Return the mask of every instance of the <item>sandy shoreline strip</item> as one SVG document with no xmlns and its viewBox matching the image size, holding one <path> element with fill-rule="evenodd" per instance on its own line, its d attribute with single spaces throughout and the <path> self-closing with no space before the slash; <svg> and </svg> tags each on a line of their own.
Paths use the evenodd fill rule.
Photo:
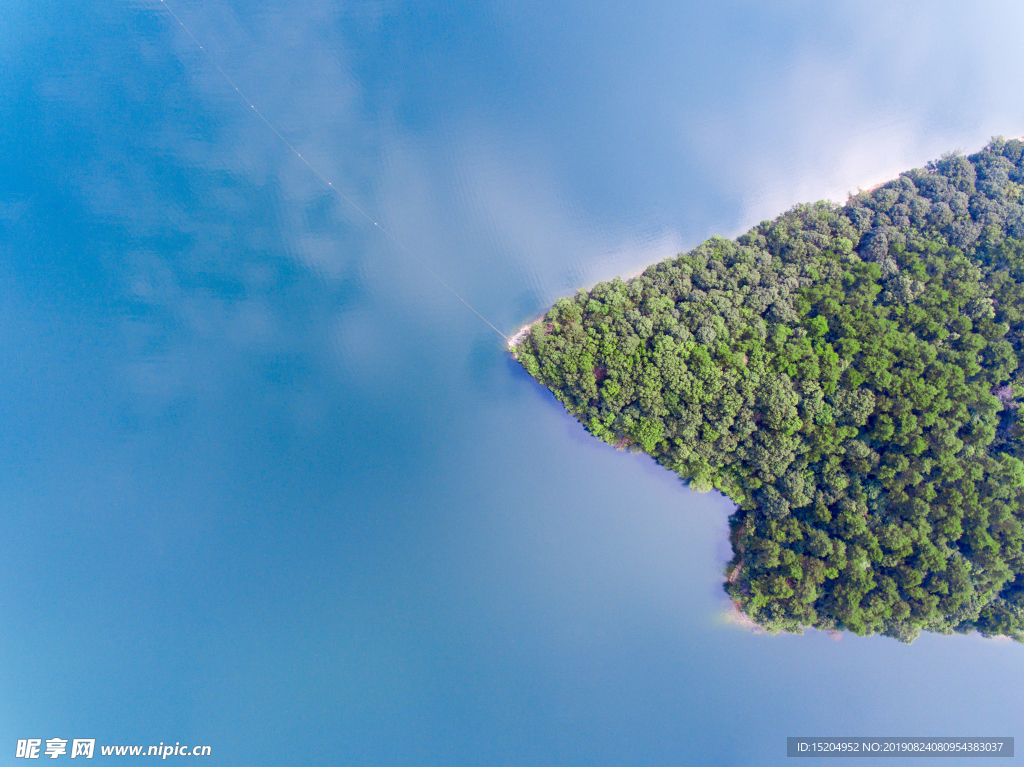
<svg viewBox="0 0 1024 767">
<path fill-rule="evenodd" d="M 529 332 L 531 327 L 538 322 L 544 320 L 547 315 L 547 310 L 545 313 L 540 315 L 520 328 L 508 341 L 508 347 L 510 350 L 515 348 L 518 344 Z M 577 289 L 588 291 L 598 284 L 605 282 L 610 282 L 617 278 L 625 282 L 629 281 L 644 274 L 649 267 L 660 263 L 660 261 L 656 261 L 640 268 L 636 272 L 626 276 L 618 275 L 614 277 L 599 281 L 588 287 Z M 674 255 L 666 256 L 660 260 L 668 260 L 683 255 L 684 251 Z"/>
<path fill-rule="evenodd" d="M 509 339 L 508 348 L 513 349 L 528 334 L 531 327 L 539 321 L 543 320 L 547 313 L 545 313 L 522 327 Z M 891 182 L 899 179 L 901 174 L 897 175 L 875 184 L 865 190 L 858 187 L 856 192 L 848 192 L 849 197 L 856 197 L 861 194 L 869 194 Z M 648 268 L 661 262 L 656 261 L 642 267 L 634 273 L 627 276 L 618 276 L 622 281 L 627 282 L 645 273 Z M 661 261 L 673 259 L 690 251 L 682 251 L 674 255 L 665 256 Z M 1024 141 L 1024 135 L 1010 138 L 1005 140 L 1017 140 Z M 614 277 L 609 280 L 600 280 L 599 282 L 611 281 Z M 584 290 L 592 289 L 593 285 Z"/>
<path fill-rule="evenodd" d="M 724 623 L 735 626 L 755 634 L 766 634 L 765 629 L 752 620 L 741 611 L 737 602 L 730 600 L 730 606 L 723 609 L 718 618 Z"/>
<path fill-rule="evenodd" d="M 512 350 L 528 335 L 532 326 L 543 319 L 547 315 L 544 314 L 531 321 L 519 329 L 508 341 L 508 348 Z M 512 356 L 515 356 L 514 351 Z"/>
</svg>

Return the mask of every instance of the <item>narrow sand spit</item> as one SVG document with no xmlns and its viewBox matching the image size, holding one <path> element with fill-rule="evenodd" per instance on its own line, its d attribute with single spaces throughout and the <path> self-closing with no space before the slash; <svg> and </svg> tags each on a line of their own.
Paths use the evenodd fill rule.
<svg viewBox="0 0 1024 767">
<path fill-rule="evenodd" d="M 764 629 L 741 612 L 736 602 L 731 602 L 731 609 L 724 610 L 720 618 L 726 623 L 731 624 L 755 634 L 766 634 Z"/>
<path fill-rule="evenodd" d="M 508 345 L 510 349 L 515 347 L 528 334 L 533 323 L 530 323 L 519 329 L 515 335 L 510 338 Z"/>
<path fill-rule="evenodd" d="M 522 327 L 508 340 L 508 348 L 512 350 L 528 335 L 533 325 L 542 320 L 543 320 L 545 315 L 541 315 L 541 316 L 533 320 Z M 513 350 L 512 356 L 517 359 L 517 357 Z"/>
</svg>

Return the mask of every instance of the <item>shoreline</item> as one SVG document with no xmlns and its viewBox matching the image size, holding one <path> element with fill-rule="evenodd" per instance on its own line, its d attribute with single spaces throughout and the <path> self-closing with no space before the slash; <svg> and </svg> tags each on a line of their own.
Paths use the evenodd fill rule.
<svg viewBox="0 0 1024 767">
<path fill-rule="evenodd" d="M 737 602 L 730 599 L 728 607 L 723 606 L 724 608 L 720 614 L 720 620 L 727 624 L 756 635 L 767 635 L 768 633 L 764 628 L 742 613 Z"/>
<path fill-rule="evenodd" d="M 888 184 L 899 179 L 902 173 L 896 175 L 879 182 L 866 189 L 857 188 L 856 192 L 850 191 L 846 192 L 849 200 L 863 194 L 870 194 Z M 546 312 L 522 327 L 508 340 L 508 347 L 511 351 L 529 331 L 531 327 L 546 316 Z M 616 275 L 625 282 L 640 276 L 651 266 L 656 265 L 660 261 L 655 261 L 642 267 L 634 273 L 627 276 Z M 660 260 L 666 260 L 683 255 L 689 251 L 681 251 L 674 256 L 669 255 Z M 1024 135 L 1004 139 L 1008 141 L 1016 140 L 1024 142 Z M 597 283 L 613 280 L 615 276 L 606 280 L 600 280 L 593 285 L 580 289 L 589 290 Z M 842 206 L 841 202 L 827 200 L 837 205 Z"/>
<path fill-rule="evenodd" d="M 533 325 L 545 318 L 546 312 L 545 313 L 521 327 L 508 341 L 508 349 L 512 352 L 512 356 L 516 358 L 514 350 L 518 344 L 530 331 Z"/>
<path fill-rule="evenodd" d="M 550 308 L 546 311 L 520 328 L 515 334 L 508 339 L 508 347 L 511 352 L 518 344 L 529 332 L 531 327 L 537 323 L 544 320 Z M 619 275 L 610 278 L 599 280 L 588 287 L 579 288 L 576 290 L 590 290 L 595 286 L 603 282 L 609 282 L 617 278 L 625 282 L 631 280 L 644 274 L 646 270 L 661 261 L 656 261 L 644 266 L 634 273 L 627 276 Z M 662 260 L 668 260 L 683 255 L 686 251 L 681 251 L 674 255 L 665 256 Z M 514 351 L 512 356 L 515 357 Z"/>
</svg>

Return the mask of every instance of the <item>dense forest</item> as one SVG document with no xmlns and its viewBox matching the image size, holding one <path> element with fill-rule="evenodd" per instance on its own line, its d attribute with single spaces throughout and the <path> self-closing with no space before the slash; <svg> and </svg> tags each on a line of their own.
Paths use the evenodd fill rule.
<svg viewBox="0 0 1024 767">
<path fill-rule="evenodd" d="M 1024 455 L 1019 395 L 1024 397 L 1024 141 L 996 139 L 975 155 L 953 153 L 839 205 L 828 202 L 801 205 L 731 241 L 716 237 L 625 282 L 615 279 L 556 302 L 546 316 L 513 341 L 513 354 L 593 435 L 617 446 L 643 450 L 701 491 L 720 490 L 739 505 L 730 520 L 733 551 L 725 588 L 742 613 L 771 631 L 800 631 L 802 627 L 884 634 L 909 643 L 923 630 L 946 633 L 977 631 L 1024 640 Z"/>
</svg>

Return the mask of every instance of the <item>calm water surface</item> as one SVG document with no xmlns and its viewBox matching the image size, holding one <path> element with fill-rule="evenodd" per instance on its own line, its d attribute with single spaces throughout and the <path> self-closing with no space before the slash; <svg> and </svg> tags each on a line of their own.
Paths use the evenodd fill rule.
<svg viewBox="0 0 1024 767">
<path fill-rule="evenodd" d="M 212 65 L 216 62 L 311 163 L 508 335 L 575 288 L 637 270 L 715 233 L 732 235 L 805 199 L 838 199 L 951 149 L 1024 132 L 1020 4 L 990 3 L 667 3 L 203 2 L 179 0 L 172 6 L 210 53 L 200 51 L 158 2 L 8 2 L 0 22 L 0 270 L 2 331 L 0 477 L 0 754 L 12 763 L 17 738 L 96 738 L 99 744 L 210 743 L 215 765 L 784 765 L 786 735 L 1024 735 L 1024 647 L 969 637 L 924 636 L 910 647 L 882 638 L 752 635 L 729 622 L 721 588 L 730 502 L 693 493 L 651 461 L 595 442 L 505 354 L 503 340 L 318 180 L 253 114 Z"/>
</svg>

